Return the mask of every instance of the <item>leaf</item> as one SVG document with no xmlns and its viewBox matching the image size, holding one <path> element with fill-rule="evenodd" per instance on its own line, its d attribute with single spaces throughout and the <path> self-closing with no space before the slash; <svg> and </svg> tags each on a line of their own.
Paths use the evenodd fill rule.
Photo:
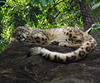
<svg viewBox="0 0 100 83">
<path fill-rule="evenodd" d="M 5 1 L 6 3 L 6 0 L 0 0 L 1 1 Z"/>
<path fill-rule="evenodd" d="M 1 11 L 0 12 L 0 23 L 3 17 L 3 15 Z"/>
<path fill-rule="evenodd" d="M 0 6 L 3 6 L 5 3 L 5 1 L 0 1 Z"/>
<path fill-rule="evenodd" d="M 90 28 L 90 31 L 89 29 L 88 34 L 92 34 L 94 31 L 94 29 Z"/>
<path fill-rule="evenodd" d="M 50 0 L 48 1 L 52 1 L 54 0 Z"/>
<path fill-rule="evenodd" d="M 90 28 L 85 32 L 91 34 L 96 30 L 100 30 L 100 24 L 94 24 L 90 27 L 92 28 Z"/>
<path fill-rule="evenodd" d="M 47 0 L 41 0 L 41 4 L 44 6 L 46 6 L 47 5 L 49 1 Z"/>
<path fill-rule="evenodd" d="M 95 0 L 96 3 L 99 3 L 100 1 L 100 0 Z"/>
<path fill-rule="evenodd" d="M 87 0 L 86 3 L 87 4 L 89 4 L 93 2 L 93 0 Z"/>
<path fill-rule="evenodd" d="M 96 30 L 91 28 L 89 32 L 87 33 L 89 34 L 91 34 Z"/>
<path fill-rule="evenodd" d="M 33 6 L 34 6 L 39 3 L 39 0 L 35 0 L 33 4 Z"/>
<path fill-rule="evenodd" d="M 100 10 L 100 2 L 96 4 L 92 7 L 92 13 L 93 15 L 97 14 Z"/>
<path fill-rule="evenodd" d="M 83 0 L 78 0 L 81 2 Z"/>
<path fill-rule="evenodd" d="M 100 24 L 93 24 L 92 27 L 94 29 L 100 29 Z"/>
</svg>

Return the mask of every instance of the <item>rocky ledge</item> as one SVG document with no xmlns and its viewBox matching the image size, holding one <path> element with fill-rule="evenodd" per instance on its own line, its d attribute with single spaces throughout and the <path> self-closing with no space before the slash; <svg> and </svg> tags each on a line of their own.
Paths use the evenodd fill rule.
<svg viewBox="0 0 100 83">
<path fill-rule="evenodd" d="M 98 45 L 96 49 L 85 58 L 79 61 L 71 63 L 64 64 L 60 63 L 53 62 L 45 59 L 42 57 L 38 55 L 33 56 L 29 56 L 27 57 L 28 50 L 33 47 L 40 46 L 42 45 L 38 45 L 31 43 L 12 43 L 7 46 L 0 54 L 0 83 L 100 83 L 100 43 L 98 40 Z M 73 50 L 68 48 L 55 46 L 49 45 L 47 46 L 41 46 L 53 51 L 63 52 L 67 52 Z M 99 38 L 98 39 L 99 41 Z"/>
</svg>

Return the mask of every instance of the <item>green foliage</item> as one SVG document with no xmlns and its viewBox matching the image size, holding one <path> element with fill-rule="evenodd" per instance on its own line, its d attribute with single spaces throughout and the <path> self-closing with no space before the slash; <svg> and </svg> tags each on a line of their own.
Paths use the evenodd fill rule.
<svg viewBox="0 0 100 83">
<path fill-rule="evenodd" d="M 1 7 L 5 4 L 6 0 L 1 0 L 0 3 L 0 10 L 1 10 Z M 0 23 L 3 17 L 3 15 L 2 11 L 0 11 L 0 21 Z"/>
<path fill-rule="evenodd" d="M 86 4 L 89 4 L 93 2 L 95 0 L 86 0 Z"/>
<path fill-rule="evenodd" d="M 100 13 L 100 0 L 88 0 L 86 2 L 86 4 L 94 3 L 92 2 L 95 1 L 96 4 L 92 7 L 92 14 L 94 15 L 98 13 L 99 11 Z"/>
<path fill-rule="evenodd" d="M 6 1 L 7 0 L 1 0 L 0 3 L 0 7 L 4 5 Z"/>
<path fill-rule="evenodd" d="M 41 0 L 42 5 L 44 5 L 44 6 L 48 4 L 48 0 Z"/>
<path fill-rule="evenodd" d="M 95 0 L 95 4 L 96 3 L 92 8 L 92 14 L 95 15 L 99 12 L 100 12 L 100 0 Z M 93 24 L 92 24 L 91 28 L 89 28 L 86 32 L 90 34 L 92 34 L 95 30 L 99 30 L 100 32 L 100 22 L 97 23 Z M 86 3 L 87 4 L 93 3 L 94 0 L 87 0 Z"/>
<path fill-rule="evenodd" d="M 35 5 L 40 3 L 44 6 L 48 6 L 47 5 L 50 1 L 54 1 L 52 0 L 34 0 L 34 4 L 32 5 L 36 6 Z"/>
<path fill-rule="evenodd" d="M 0 22 L 2 20 L 3 16 L 2 12 L 0 10 Z"/>
<path fill-rule="evenodd" d="M 92 25 L 91 28 L 89 28 L 86 32 L 90 34 L 92 34 L 95 30 L 99 30 L 100 32 L 100 23 L 96 23 Z"/>
<path fill-rule="evenodd" d="M 98 2 L 99 4 L 100 0 L 90 0 L 86 0 L 86 4 L 90 4 L 94 2 L 92 1 L 95 1 L 97 4 Z"/>
<path fill-rule="evenodd" d="M 92 14 L 94 15 L 98 13 L 99 11 L 100 13 L 100 2 L 96 4 L 92 7 Z"/>
<path fill-rule="evenodd" d="M 27 24 L 31 27 L 37 28 L 35 27 L 42 28 L 53 28 L 51 27 L 55 28 L 65 26 L 84 27 L 83 26 L 83 22 L 81 20 L 81 16 L 80 7 L 77 0 L 47 0 L 7 0 L 5 5 L 1 7 L 3 8 L 2 9 L 1 11 L 3 15 L 3 19 L 2 19 L 1 23 L 3 27 L 2 33 L 0 35 L 2 38 L 1 42 L 2 41 L 4 41 L 5 44 L 9 42 L 10 36 L 10 32 L 15 28 L 18 26 L 24 25 Z"/>
</svg>

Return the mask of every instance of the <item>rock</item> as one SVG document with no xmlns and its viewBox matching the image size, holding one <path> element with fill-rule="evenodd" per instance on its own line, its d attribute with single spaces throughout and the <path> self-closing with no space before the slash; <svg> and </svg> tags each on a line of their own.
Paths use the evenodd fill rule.
<svg viewBox="0 0 100 83">
<path fill-rule="evenodd" d="M 2 53 L 0 53 L 0 83 L 99 83 L 100 81 L 100 49 L 98 48 L 87 56 L 87 57 L 79 61 L 71 63 L 64 64 L 60 63 L 53 62 L 45 59 L 42 57 L 38 55 L 30 56 L 27 57 L 28 50 L 33 47 L 40 46 L 42 45 L 30 43 L 11 43 L 6 47 Z M 55 46 L 49 45 L 45 46 L 41 46 L 53 51 L 64 52 L 72 51 L 72 49 L 68 48 Z"/>
</svg>

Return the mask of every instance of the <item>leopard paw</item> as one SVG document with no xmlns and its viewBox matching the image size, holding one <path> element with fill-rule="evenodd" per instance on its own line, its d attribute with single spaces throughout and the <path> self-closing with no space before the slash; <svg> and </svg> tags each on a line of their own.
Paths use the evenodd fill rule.
<svg viewBox="0 0 100 83">
<path fill-rule="evenodd" d="M 59 42 L 55 41 L 53 41 L 52 40 L 51 45 L 59 45 Z"/>
<path fill-rule="evenodd" d="M 66 42 L 61 42 L 60 41 L 59 46 L 63 46 L 67 47 L 68 43 Z"/>
</svg>

